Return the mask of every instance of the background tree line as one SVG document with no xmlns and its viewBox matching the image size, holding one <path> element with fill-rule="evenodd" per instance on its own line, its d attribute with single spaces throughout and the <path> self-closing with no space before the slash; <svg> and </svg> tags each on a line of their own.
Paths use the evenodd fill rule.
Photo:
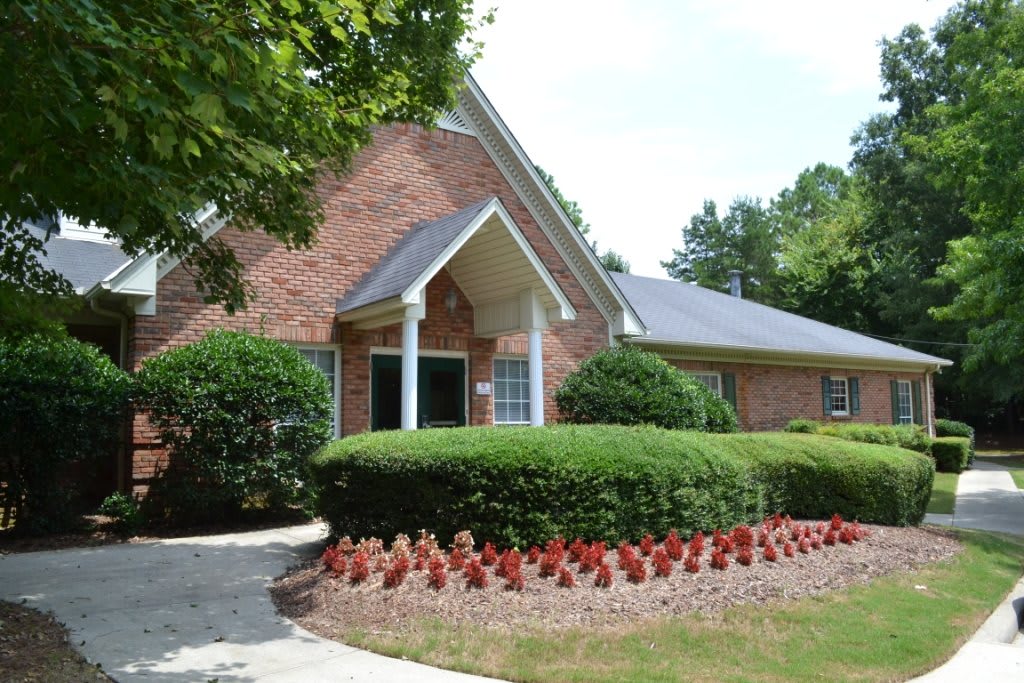
<svg viewBox="0 0 1024 683">
<path fill-rule="evenodd" d="M 957 5 L 927 34 L 919 25 L 908 25 L 894 38 L 881 41 L 882 101 L 895 103 L 895 111 L 871 115 L 852 135 L 853 154 L 847 170 L 821 163 L 800 173 L 795 182 L 767 202 L 741 195 L 723 212 L 710 199 L 683 229 L 683 247 L 662 264 L 672 277 L 726 291 L 729 269 L 743 270 L 745 297 L 847 329 L 900 340 L 907 347 L 956 361 L 936 379 L 938 414 L 963 419 L 983 429 L 1019 431 L 1024 345 L 1024 4 L 1019 0 L 970 0 Z"/>
</svg>

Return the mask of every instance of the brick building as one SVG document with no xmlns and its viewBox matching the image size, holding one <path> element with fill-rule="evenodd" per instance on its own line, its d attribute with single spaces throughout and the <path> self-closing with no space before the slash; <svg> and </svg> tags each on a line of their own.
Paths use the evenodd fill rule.
<svg viewBox="0 0 1024 683">
<path fill-rule="evenodd" d="M 235 250 L 258 294 L 248 309 L 233 316 L 202 302 L 188 273 L 167 253 L 127 257 L 98 231 L 62 219 L 58 235 L 47 242 L 49 264 L 66 274 L 88 304 L 68 325 L 73 334 L 101 345 L 130 370 L 161 351 L 197 340 L 213 327 L 258 331 L 298 347 L 334 384 L 336 436 L 373 429 L 502 424 L 541 424 L 558 419 L 550 394 L 579 362 L 608 344 L 633 343 L 652 349 L 683 370 L 691 372 L 735 405 L 743 430 L 779 429 L 791 418 L 932 424 L 931 374 L 949 362 L 721 294 L 677 282 L 608 274 L 559 206 L 525 154 L 473 80 L 468 77 L 457 107 L 432 130 L 406 124 L 380 129 L 345 178 L 324 178 L 319 189 L 327 217 L 315 248 L 290 252 L 270 236 L 233 231 L 229 220 L 210 207 L 197 216 L 207 236 L 216 235 Z M 118 478 L 118 487 L 142 491 L 163 460 L 144 418 L 138 416 Z"/>
</svg>

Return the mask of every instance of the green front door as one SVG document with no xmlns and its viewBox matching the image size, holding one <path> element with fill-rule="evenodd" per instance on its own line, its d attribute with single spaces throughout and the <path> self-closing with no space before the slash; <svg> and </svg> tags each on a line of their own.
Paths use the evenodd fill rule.
<svg viewBox="0 0 1024 683">
<path fill-rule="evenodd" d="M 448 427 L 465 425 L 465 363 L 463 359 L 420 357 L 418 361 L 418 404 L 417 427 Z M 371 359 L 371 429 L 376 430 L 401 428 L 401 355 L 373 355 Z"/>
</svg>

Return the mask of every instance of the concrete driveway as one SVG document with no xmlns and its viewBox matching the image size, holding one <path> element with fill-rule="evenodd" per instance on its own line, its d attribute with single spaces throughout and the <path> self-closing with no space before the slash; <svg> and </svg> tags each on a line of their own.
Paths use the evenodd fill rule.
<svg viewBox="0 0 1024 683">
<path fill-rule="evenodd" d="M 115 681 L 178 682 L 307 681 L 454 681 L 479 681 L 483 679 L 376 655 L 315 636 L 276 614 L 266 589 L 268 583 L 293 563 L 318 551 L 324 529 L 320 524 L 246 533 L 0 556 L 0 598 L 53 612 L 70 630 L 72 643 L 93 662 L 98 662 Z"/>
</svg>

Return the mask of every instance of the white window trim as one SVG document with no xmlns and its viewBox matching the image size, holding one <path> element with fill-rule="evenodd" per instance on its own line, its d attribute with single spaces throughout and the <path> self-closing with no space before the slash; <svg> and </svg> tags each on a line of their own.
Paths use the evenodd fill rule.
<svg viewBox="0 0 1024 683">
<path fill-rule="evenodd" d="M 720 397 L 724 397 L 724 388 L 722 380 L 722 373 L 710 371 L 683 371 L 698 379 L 702 376 L 712 376 L 717 378 L 718 389 L 717 394 Z"/>
<path fill-rule="evenodd" d="M 332 388 L 334 417 L 333 421 L 334 427 L 334 439 L 340 439 L 342 434 L 341 419 L 341 388 L 342 384 L 341 365 L 341 360 L 342 350 L 340 345 L 315 343 L 296 343 L 292 345 L 299 350 L 311 350 L 334 351 L 334 385 Z"/>
<path fill-rule="evenodd" d="M 492 399 L 492 424 L 496 426 L 513 426 L 530 425 L 529 413 L 524 421 L 516 421 L 498 422 L 496 418 L 496 411 L 495 409 L 497 401 L 496 394 L 496 380 L 494 374 L 494 361 L 501 360 L 515 360 L 527 363 L 527 369 L 529 366 L 529 359 L 527 355 L 507 354 L 494 354 L 491 361 Z M 529 398 L 529 379 L 526 383 L 527 393 L 527 398 Z"/>
<path fill-rule="evenodd" d="M 839 411 L 834 409 L 830 410 L 830 414 L 833 416 L 850 416 L 850 398 L 849 381 L 847 377 L 830 376 L 830 407 L 832 404 L 832 399 L 835 395 L 835 393 L 832 389 L 832 382 L 839 381 L 843 382 L 846 406 L 846 410 Z"/>
<path fill-rule="evenodd" d="M 912 382 L 908 380 L 897 380 L 897 409 L 900 425 L 914 424 L 914 415 L 913 392 Z M 908 404 L 909 414 L 905 423 L 902 412 L 902 404 L 900 400 L 901 390 L 905 385 L 906 389 L 906 394 L 908 398 Z"/>
</svg>

